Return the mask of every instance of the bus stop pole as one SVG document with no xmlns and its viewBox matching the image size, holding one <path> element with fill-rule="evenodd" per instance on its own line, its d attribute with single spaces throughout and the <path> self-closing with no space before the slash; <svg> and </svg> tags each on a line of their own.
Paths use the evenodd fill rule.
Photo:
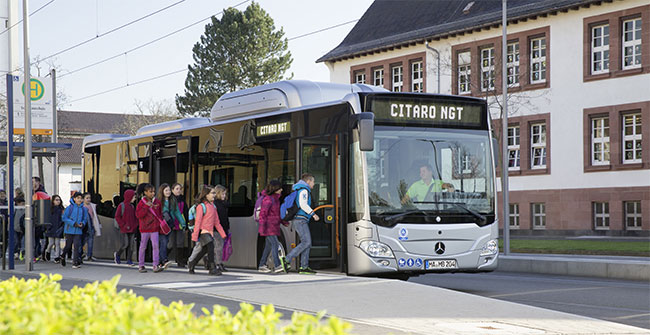
<svg viewBox="0 0 650 335">
<path fill-rule="evenodd" d="M 34 235 L 32 217 L 32 147 L 31 102 L 31 84 L 29 46 L 29 23 L 28 0 L 23 0 L 23 28 L 24 50 L 24 89 L 23 93 L 25 98 L 25 134 L 24 139 L 26 168 L 25 169 L 25 260 L 26 270 L 30 272 L 33 268 L 34 246 Z"/>
<path fill-rule="evenodd" d="M 502 67 L 502 88 L 503 98 L 502 135 L 502 172 L 501 176 L 502 182 L 503 208 L 503 216 L 502 220 L 503 228 L 503 236 L 504 240 L 503 247 L 504 254 L 508 255 L 510 252 L 509 211 L 509 194 L 508 177 L 509 159 L 507 138 L 508 124 L 507 93 L 507 0 L 502 0 L 502 55 L 501 59 Z"/>
<path fill-rule="evenodd" d="M 56 70 L 52 69 L 50 73 L 52 80 L 52 99 L 53 111 L 52 138 L 51 143 L 58 143 L 57 136 L 58 138 L 57 119 L 56 86 Z M 58 150 L 54 152 L 54 156 L 52 159 L 52 182 L 53 180 L 52 193 L 50 194 L 59 194 L 58 187 Z"/>
<path fill-rule="evenodd" d="M 9 244 L 8 249 L 9 267 L 10 271 L 14 269 L 14 257 L 15 237 L 14 214 L 14 172 L 13 141 L 14 123 L 13 119 L 14 115 L 13 108 L 13 84 L 14 76 L 10 74 L 7 74 L 7 102 L 8 106 L 7 111 L 7 133 L 8 137 L 7 146 L 7 159 L 8 181 L 8 198 Z"/>
</svg>

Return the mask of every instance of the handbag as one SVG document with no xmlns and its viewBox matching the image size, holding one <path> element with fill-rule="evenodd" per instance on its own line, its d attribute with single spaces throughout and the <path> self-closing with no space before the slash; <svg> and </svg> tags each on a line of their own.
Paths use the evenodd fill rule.
<svg viewBox="0 0 650 335">
<path fill-rule="evenodd" d="M 229 232 L 227 236 L 224 240 L 224 243 L 222 255 L 222 261 L 228 261 L 233 252 L 232 242 L 230 233 Z"/>
<path fill-rule="evenodd" d="M 163 212 L 163 218 L 165 221 L 169 226 L 172 230 L 175 227 L 175 223 L 174 219 L 167 210 L 166 212 Z"/>
<path fill-rule="evenodd" d="M 159 230 L 161 234 L 168 235 L 171 231 L 171 229 L 165 220 L 161 219 L 150 206 L 149 209 L 149 210 L 156 220 L 158 220 L 159 226 Z"/>
</svg>

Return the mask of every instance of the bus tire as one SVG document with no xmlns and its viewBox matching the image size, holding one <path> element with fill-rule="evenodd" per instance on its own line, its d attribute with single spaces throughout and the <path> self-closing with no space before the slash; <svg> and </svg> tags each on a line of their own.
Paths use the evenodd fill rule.
<svg viewBox="0 0 650 335">
<path fill-rule="evenodd" d="M 258 235 L 257 248 L 257 255 L 256 259 L 257 261 L 256 266 L 259 265 L 265 245 L 265 237 Z M 287 255 L 287 249 L 285 239 L 282 233 L 278 238 L 279 241 L 278 246 L 278 254 L 280 258 Z M 271 269 L 275 268 L 271 253 L 267 258 L 266 265 Z"/>
</svg>

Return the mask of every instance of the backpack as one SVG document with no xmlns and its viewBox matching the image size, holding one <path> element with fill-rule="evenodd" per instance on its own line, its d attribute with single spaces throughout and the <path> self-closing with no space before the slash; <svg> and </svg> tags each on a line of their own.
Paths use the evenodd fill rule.
<svg viewBox="0 0 650 335">
<path fill-rule="evenodd" d="M 120 228 L 119 224 L 115 218 L 114 217 L 113 223 L 114 227 L 116 230 L 120 230 Z M 121 214 L 122 218 L 124 215 L 125 207 L 122 202 L 118 205 L 118 207 L 121 206 Z"/>
<path fill-rule="evenodd" d="M 288 194 L 285 198 L 280 208 L 280 215 L 282 220 L 287 221 L 292 220 L 298 212 L 299 208 L 297 202 L 297 198 L 298 192 L 303 189 L 293 190 L 289 195 Z"/>
<path fill-rule="evenodd" d="M 196 204 L 195 204 L 189 209 L 188 214 L 188 224 L 187 224 L 189 229 L 193 231 L 196 217 Z M 200 203 L 203 209 L 203 214 L 205 214 L 207 210 L 207 209 L 204 203 Z"/>
<path fill-rule="evenodd" d="M 263 200 L 266 196 L 264 195 L 260 192 L 258 192 L 257 195 L 257 199 L 254 206 L 254 213 L 253 215 L 255 222 L 259 222 L 261 210 L 261 208 Z"/>
</svg>

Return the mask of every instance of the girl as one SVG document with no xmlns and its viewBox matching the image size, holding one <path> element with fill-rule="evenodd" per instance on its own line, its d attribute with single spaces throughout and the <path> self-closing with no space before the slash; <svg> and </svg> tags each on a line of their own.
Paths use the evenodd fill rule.
<svg viewBox="0 0 650 335">
<path fill-rule="evenodd" d="M 63 226 L 62 216 L 64 209 L 60 195 L 53 195 L 51 204 L 51 225 L 46 229 L 45 235 L 48 239 L 48 246 L 42 254 L 50 253 L 50 259 L 53 259 L 55 263 L 59 263 L 61 255 L 60 241 L 63 236 L 64 227 Z M 54 253 L 52 253 L 52 249 L 54 249 Z"/>
<path fill-rule="evenodd" d="M 194 273 L 194 269 L 199 259 L 206 253 L 208 254 L 208 261 L 209 273 L 213 275 L 221 275 L 221 271 L 216 268 L 214 261 L 214 237 L 213 229 L 217 230 L 221 238 L 226 238 L 225 233 L 219 222 L 219 218 L 216 208 L 213 203 L 217 194 L 216 190 L 209 186 L 203 186 L 202 190 L 196 200 L 196 216 L 194 230 L 192 234 L 192 240 L 196 242 L 201 248 L 199 253 L 195 258 L 191 258 L 188 265 L 189 269 L 189 273 Z"/>
<path fill-rule="evenodd" d="M 96 208 L 96 204 L 91 202 L 91 196 L 89 192 L 85 192 L 83 196 L 84 207 L 88 210 L 90 221 L 86 232 L 82 238 L 82 243 L 80 246 L 80 251 L 87 243 L 86 256 L 86 261 L 96 261 L 96 258 L 93 257 L 93 252 L 94 236 L 101 236 L 101 227 L 97 213 Z"/>
<path fill-rule="evenodd" d="M 168 259 L 168 252 L 167 248 L 171 235 L 185 225 L 185 221 L 181 213 L 178 208 L 178 204 L 176 202 L 176 197 L 172 195 L 172 190 L 168 184 L 165 183 L 160 186 L 157 198 L 162 205 L 160 215 L 170 226 L 172 230 L 168 235 L 160 234 L 160 258 L 165 269 L 172 263 Z M 176 235 L 174 235 L 172 250 L 177 256 L 178 250 L 176 246 Z M 177 227 L 176 222 L 180 222 Z"/>
<path fill-rule="evenodd" d="M 72 250 L 73 245 L 74 243 L 74 259 L 73 268 L 79 268 L 81 264 L 81 239 L 83 228 L 90 223 L 88 211 L 83 204 L 83 197 L 80 192 L 76 192 L 71 199 L 71 203 L 64 211 L 62 218 L 65 224 L 64 233 L 65 231 L 66 243 L 63 252 L 64 255 Z M 61 265 L 66 266 L 65 257 L 60 257 Z"/>
<path fill-rule="evenodd" d="M 183 269 L 186 265 L 186 254 L 185 241 L 187 238 L 185 231 L 187 225 L 184 219 L 186 215 L 187 208 L 185 204 L 183 193 L 183 186 L 179 183 L 174 183 L 171 188 L 179 210 L 183 218 L 183 222 L 182 222 L 175 218 L 175 227 L 171 234 L 171 245 L 176 247 L 177 254 L 175 256 L 177 265 Z"/>
<path fill-rule="evenodd" d="M 124 201 L 119 204 L 115 213 L 115 220 L 117 221 L 120 228 L 120 238 L 121 244 L 119 249 L 114 254 L 114 262 L 119 265 L 121 262 L 120 256 L 123 251 L 125 252 L 125 258 L 129 266 L 134 266 L 132 259 L 134 248 L 134 237 L 138 226 L 138 222 L 135 213 L 135 191 L 130 189 L 125 191 L 124 196 Z"/>
<path fill-rule="evenodd" d="M 151 240 L 152 247 L 153 269 L 154 272 L 160 272 L 165 269 L 159 265 L 159 241 L 160 217 L 158 213 L 160 213 L 161 204 L 159 200 L 155 198 L 155 189 L 153 185 L 146 183 L 143 187 L 143 196 L 136 208 L 136 216 L 139 221 L 139 228 L 141 235 L 141 239 L 139 249 L 139 272 L 143 273 L 147 272 L 144 265 L 145 261 L 145 251 L 149 240 Z"/>
<path fill-rule="evenodd" d="M 260 272 L 268 273 L 272 271 L 266 264 L 270 252 L 272 256 L 274 264 L 274 272 L 278 273 L 283 271 L 278 254 L 278 237 L 281 233 L 280 224 L 285 222 L 281 221 L 280 212 L 281 205 L 280 198 L 282 192 L 281 183 L 272 179 L 262 193 L 263 198 L 259 215 L 259 226 L 258 231 L 261 236 L 266 236 L 266 241 L 264 250 L 258 268 Z"/>
<path fill-rule="evenodd" d="M 218 185 L 215 188 L 217 196 L 214 203 L 217 209 L 220 224 L 224 231 L 227 237 L 229 233 L 229 229 L 228 208 L 229 205 L 226 200 L 227 198 L 227 190 L 224 186 Z M 223 254 L 224 239 L 217 235 L 215 237 L 215 261 L 220 271 L 225 272 L 226 270 L 223 264 L 222 258 Z"/>
</svg>

